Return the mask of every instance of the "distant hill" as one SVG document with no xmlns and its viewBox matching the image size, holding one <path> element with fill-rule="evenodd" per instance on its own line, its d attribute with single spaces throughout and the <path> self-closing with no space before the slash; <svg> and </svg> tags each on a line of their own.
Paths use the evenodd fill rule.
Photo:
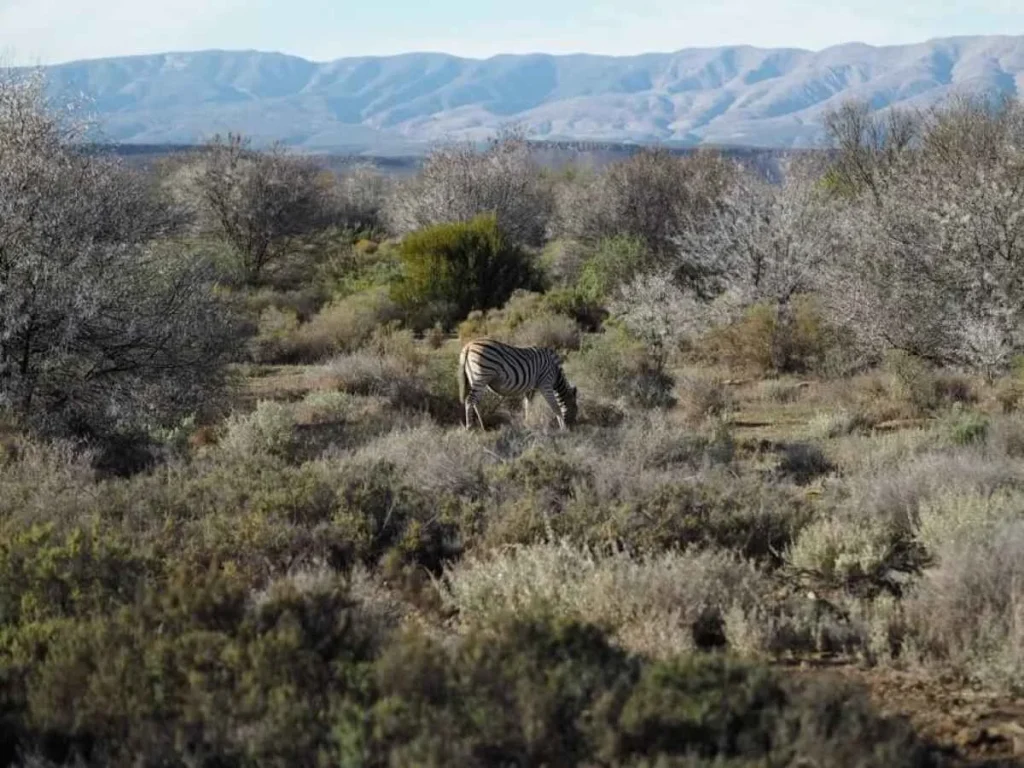
<svg viewBox="0 0 1024 768">
<path fill-rule="evenodd" d="M 658 142 L 687 147 L 703 143 L 767 147 L 811 147 L 821 142 L 820 118 L 824 110 L 848 98 L 866 99 L 879 110 L 892 105 L 928 106 L 958 91 L 998 94 L 1024 91 L 1024 35 L 941 38 L 918 44 L 880 47 L 850 43 L 815 52 L 798 49 L 763 49 L 746 46 L 694 49 L 620 57 L 592 55 L 503 55 L 481 60 L 429 53 L 351 58 L 321 64 L 277 53 L 202 51 L 80 61 L 46 67 L 53 94 L 63 98 L 83 94 L 89 97 L 109 139 L 131 143 L 193 143 L 219 131 L 242 131 L 260 142 L 278 139 L 306 150 L 404 155 L 421 153 L 428 143 L 450 139 L 483 139 L 508 122 L 524 124 L 534 137 L 551 141 Z"/>
</svg>

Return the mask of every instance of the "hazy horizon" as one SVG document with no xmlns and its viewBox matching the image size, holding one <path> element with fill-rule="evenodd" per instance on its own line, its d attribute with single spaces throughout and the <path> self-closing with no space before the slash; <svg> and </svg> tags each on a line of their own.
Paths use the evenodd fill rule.
<svg viewBox="0 0 1024 768">
<path fill-rule="evenodd" d="M 439 0 L 428 8 L 411 0 L 394 0 L 386 4 L 331 3 L 326 0 L 294 0 L 286 5 L 266 0 L 159 0 L 143 5 L 121 0 L 99 0 L 86 8 L 67 0 L 0 0 L 0 54 L 5 64 L 19 66 L 48 65 L 78 60 L 205 50 L 275 52 L 321 62 L 355 56 L 388 56 L 406 53 L 443 53 L 477 60 L 503 54 L 562 54 L 625 55 L 672 52 L 682 49 L 748 45 L 759 48 L 794 48 L 812 51 L 853 43 L 882 46 L 922 43 L 937 37 L 1024 34 L 1024 5 L 1004 0 L 981 0 L 971 9 L 938 15 L 933 4 L 915 0 L 901 5 L 872 0 L 842 3 L 801 0 L 697 2 L 684 10 L 666 0 L 615 1 L 592 5 L 581 0 L 567 0 L 555 8 L 539 0 L 524 0 L 513 7 L 494 8 L 474 5 L 467 0 Z"/>
</svg>

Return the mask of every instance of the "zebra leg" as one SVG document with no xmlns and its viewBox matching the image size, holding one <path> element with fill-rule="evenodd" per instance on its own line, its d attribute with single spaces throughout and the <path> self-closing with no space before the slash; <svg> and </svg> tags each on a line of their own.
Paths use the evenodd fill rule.
<svg viewBox="0 0 1024 768">
<path fill-rule="evenodd" d="M 471 390 L 465 402 L 466 430 L 471 429 L 472 418 L 471 414 L 475 412 L 482 431 L 485 429 L 481 415 L 477 405 L 478 402 L 483 393 L 483 389 L 478 389 L 474 387 Z"/>
<path fill-rule="evenodd" d="M 532 398 L 532 393 L 528 393 L 523 396 L 524 410 L 524 424 L 528 423 L 530 403 Z"/>
<path fill-rule="evenodd" d="M 560 428 L 563 432 L 567 429 L 564 417 L 560 407 L 555 397 L 553 390 L 545 388 L 540 391 L 549 406 L 556 416 Z"/>
</svg>

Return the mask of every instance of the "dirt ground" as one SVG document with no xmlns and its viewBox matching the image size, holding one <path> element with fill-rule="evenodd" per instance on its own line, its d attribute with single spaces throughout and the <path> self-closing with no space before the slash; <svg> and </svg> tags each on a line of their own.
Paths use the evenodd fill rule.
<svg viewBox="0 0 1024 768">
<path fill-rule="evenodd" d="M 950 766 L 977 768 L 1024 766 L 1024 697 L 1015 697 L 966 688 L 961 681 L 931 677 L 919 672 L 903 672 L 886 668 L 866 668 L 847 663 L 804 662 L 790 670 L 795 674 L 833 676 L 865 686 L 876 706 L 886 715 L 907 716 L 917 732 L 940 747 L 948 757 Z"/>
</svg>

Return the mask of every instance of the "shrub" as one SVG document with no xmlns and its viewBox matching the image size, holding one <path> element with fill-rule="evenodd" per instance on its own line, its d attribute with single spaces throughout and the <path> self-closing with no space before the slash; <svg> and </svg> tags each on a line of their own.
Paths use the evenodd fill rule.
<svg viewBox="0 0 1024 768">
<path fill-rule="evenodd" d="M 316 362 L 330 355 L 355 351 L 370 341 L 379 327 L 398 319 L 399 311 L 382 287 L 355 294 L 329 304 L 308 322 L 292 330 L 290 341 L 294 354 L 293 359 L 300 362 Z"/>
<path fill-rule="evenodd" d="M 675 389 L 679 393 L 682 406 L 691 418 L 698 419 L 721 416 L 734 406 L 734 399 L 731 392 L 720 380 L 706 376 L 686 376 L 680 378 Z"/>
<path fill-rule="evenodd" d="M 892 390 L 894 397 L 908 404 L 915 415 L 931 413 L 941 404 L 939 383 L 934 371 L 921 359 L 902 352 L 889 352 L 885 360 L 885 366 L 892 378 Z"/>
<path fill-rule="evenodd" d="M 894 583 L 888 581 L 892 570 L 904 571 L 910 565 L 904 555 L 906 548 L 906 537 L 894 531 L 882 520 L 849 516 L 826 516 L 812 522 L 802 530 L 785 556 L 789 565 L 813 575 L 826 584 L 857 590 L 861 589 L 876 590 Z M 920 566 L 920 559 L 912 565 Z"/>
<path fill-rule="evenodd" d="M 782 476 L 790 478 L 798 484 L 805 484 L 817 477 L 828 473 L 834 470 L 834 466 L 819 446 L 808 443 L 789 443 L 784 447 L 778 467 L 778 471 Z"/>
<path fill-rule="evenodd" d="M 906 606 L 913 649 L 923 660 L 952 666 L 960 672 L 994 687 L 1020 692 L 1024 678 L 1024 656 L 1021 646 L 1024 570 L 1024 530 L 1020 517 L 1022 499 L 1019 492 L 1001 492 L 991 496 L 959 489 L 922 504 L 920 530 L 923 545 L 935 556 L 935 562 L 912 591 Z"/>
<path fill-rule="evenodd" d="M 935 760 L 904 723 L 878 717 L 863 694 L 843 685 L 788 684 L 771 671 L 727 658 L 694 656 L 661 663 L 645 663 L 610 646 L 605 636 L 592 625 L 541 618 L 514 619 L 509 616 L 473 630 L 449 646 L 416 631 L 391 647 L 375 668 L 375 682 L 380 695 L 359 735 L 346 730 L 346 743 L 361 745 L 360 760 L 374 764 L 438 766 L 457 762 L 468 767 L 498 764 L 561 765 L 696 765 L 711 762 L 724 765 L 795 764 L 825 761 L 838 766 L 930 766 Z"/>
<path fill-rule="evenodd" d="M 788 381 L 773 379 L 761 383 L 760 388 L 760 394 L 767 401 L 781 404 L 790 403 L 798 400 L 803 391 L 804 387 L 800 382 Z"/>
<path fill-rule="evenodd" d="M 257 334 L 249 343 L 251 361 L 262 364 L 273 363 L 294 363 L 297 359 L 295 344 L 295 335 L 299 327 L 299 320 L 294 312 L 282 311 L 271 305 L 261 312 L 257 326 Z"/>
<path fill-rule="evenodd" d="M 339 579 L 326 579 L 303 590 L 294 581 L 274 585 L 257 601 L 249 602 L 245 583 L 227 574 L 177 571 L 164 583 L 147 583 L 133 609 L 93 614 L 40 639 L 40 662 L 10 668 L 14 702 L 22 750 L 40 749 L 61 761 L 83 757 L 88 764 L 127 765 L 161 762 L 180 765 L 218 761 L 236 763 L 294 763 L 326 749 L 331 742 L 331 728 L 343 709 L 345 698 L 356 698 L 359 666 L 374 657 L 373 634 L 353 622 L 356 612 Z"/>
<path fill-rule="evenodd" d="M 408 235 L 399 247 L 404 272 L 393 290 L 394 299 L 409 313 L 412 324 L 418 329 L 430 327 L 437 320 L 449 327 L 473 310 L 484 310 L 503 305 L 517 288 L 531 289 L 537 284 L 537 274 L 525 253 L 507 240 L 498 227 L 497 219 L 492 215 L 481 215 L 470 221 L 435 225 Z"/>
<path fill-rule="evenodd" d="M 770 563 L 778 561 L 778 556 L 809 520 L 808 509 L 785 491 L 760 487 L 752 483 L 725 483 L 729 475 L 715 479 L 713 475 L 697 481 L 665 478 L 661 481 L 624 489 L 620 498 L 600 504 L 586 494 L 578 494 L 569 505 L 565 520 L 558 519 L 555 533 L 571 533 L 573 525 L 584 539 L 622 546 L 638 552 L 657 551 L 678 546 L 692 545 L 737 551 L 746 557 Z"/>
<path fill-rule="evenodd" d="M 967 445 L 983 441 L 986 437 L 990 426 L 989 421 L 986 417 L 975 412 L 965 412 L 952 419 L 949 425 L 949 435 L 951 442 L 955 445 Z"/>
<path fill-rule="evenodd" d="M 459 324 L 458 332 L 461 343 L 482 336 L 490 336 L 507 342 L 524 346 L 544 346 L 563 350 L 578 349 L 580 342 L 580 332 L 575 322 L 570 317 L 553 310 L 547 295 L 517 289 L 502 307 L 483 312 L 478 310 L 470 313 L 466 320 Z"/>
<path fill-rule="evenodd" d="M 628 235 L 617 235 L 600 241 L 592 253 L 584 259 L 575 287 L 579 295 L 591 301 L 600 302 L 611 296 L 616 288 L 629 282 L 635 276 L 653 267 L 653 261 L 643 240 L 637 237 Z"/>
<path fill-rule="evenodd" d="M 738 319 L 710 330 L 697 346 L 715 361 L 741 369 L 751 369 L 757 372 L 813 372 L 834 373 L 833 368 L 844 365 L 841 358 L 854 356 L 855 349 L 846 333 L 830 324 L 816 299 L 808 295 L 795 296 L 790 306 L 791 318 L 781 325 L 777 309 L 768 303 L 758 303 L 745 308 Z"/>
<path fill-rule="evenodd" d="M 522 346 L 534 346 L 545 347 L 565 351 L 578 349 L 581 343 L 581 335 L 575 320 L 564 315 L 546 314 L 528 320 L 521 324 L 512 335 L 511 343 Z"/>
<path fill-rule="evenodd" d="M 673 392 L 674 378 L 664 370 L 664 363 L 649 347 L 620 329 L 608 328 L 602 333 L 586 340 L 579 354 L 568 363 L 574 373 L 578 372 L 588 385 L 586 389 L 609 398 L 646 408 L 668 407 L 675 403 Z"/>
<path fill-rule="evenodd" d="M 219 450 L 241 459 L 256 453 L 266 453 L 288 459 L 294 449 L 297 438 L 295 432 L 296 423 L 294 415 L 288 406 L 274 401 L 259 401 L 254 411 L 249 414 L 234 414 L 225 422 L 225 432 L 219 442 Z"/>
<path fill-rule="evenodd" d="M 810 424 L 812 435 L 820 439 L 830 439 L 870 430 L 874 423 L 869 415 L 857 409 L 850 410 L 844 408 L 836 411 L 817 413 Z"/>
<path fill-rule="evenodd" d="M 361 447 L 353 456 L 353 460 L 370 460 L 387 464 L 394 467 L 398 475 L 411 487 L 440 496 L 448 493 L 479 497 L 486 488 L 482 468 L 494 459 L 482 451 L 476 439 L 462 431 L 445 431 L 433 425 L 422 425 L 409 429 L 395 430 Z"/>
<path fill-rule="evenodd" d="M 755 604 L 762 585 L 757 569 L 734 555 L 716 551 L 663 553 L 635 559 L 622 552 L 602 557 L 565 542 L 511 548 L 489 556 L 471 556 L 448 568 L 441 597 L 468 623 L 486 622 L 502 614 L 523 616 L 547 613 L 603 626 L 621 647 L 648 657 L 664 658 L 690 651 L 716 639 L 704 636 L 713 616 L 719 619 L 735 606 L 747 611 Z"/>
</svg>

